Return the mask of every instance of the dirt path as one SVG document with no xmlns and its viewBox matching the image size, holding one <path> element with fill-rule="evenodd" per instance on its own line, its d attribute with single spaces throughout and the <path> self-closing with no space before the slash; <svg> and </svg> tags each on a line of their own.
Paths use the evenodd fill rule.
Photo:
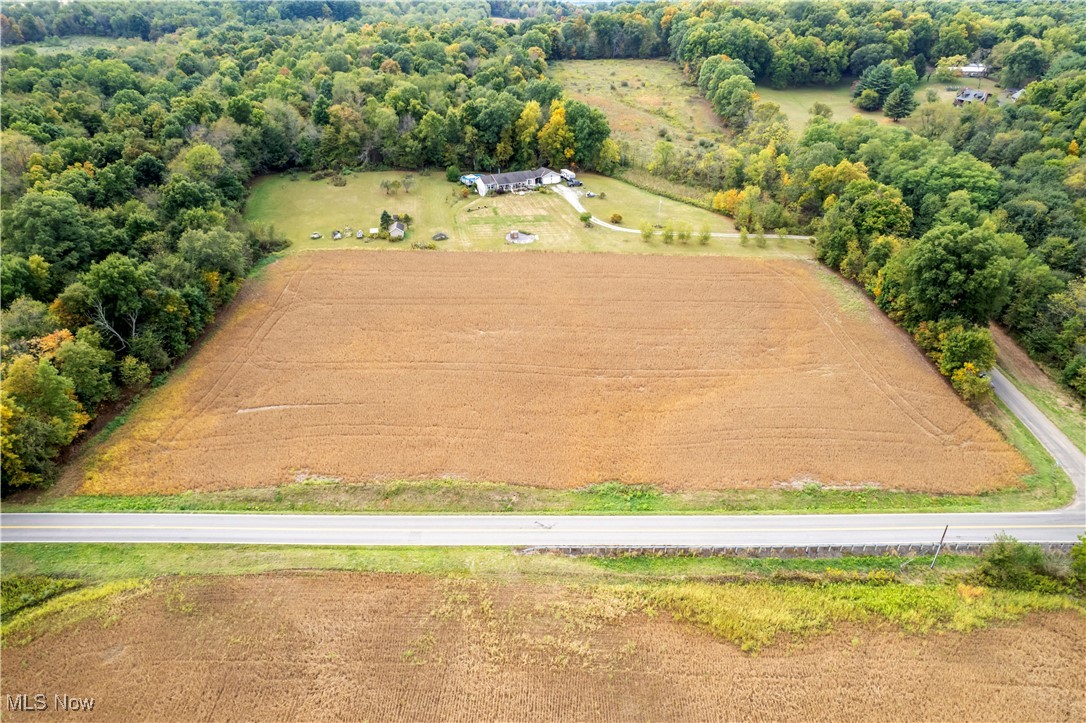
<svg viewBox="0 0 1086 723">
<path fill-rule="evenodd" d="M 579 214 L 588 212 L 580 201 L 580 192 L 561 183 L 551 187 L 571 205 Z M 592 223 L 604 228 L 619 232 L 633 234 L 641 234 L 640 230 L 609 223 L 593 216 Z M 814 237 L 802 235 L 791 235 L 767 233 L 763 236 L 769 238 L 803 240 L 810 240 Z M 737 233 L 715 232 L 709 236 L 720 238 L 742 238 L 741 234 Z"/>
</svg>

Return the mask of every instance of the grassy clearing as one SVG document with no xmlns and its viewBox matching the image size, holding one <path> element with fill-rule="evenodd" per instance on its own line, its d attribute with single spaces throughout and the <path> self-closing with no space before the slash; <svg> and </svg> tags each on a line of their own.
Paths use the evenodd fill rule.
<svg viewBox="0 0 1086 723">
<path fill-rule="evenodd" d="M 84 50 L 93 49 L 122 50 L 147 46 L 153 43 L 133 38 L 111 38 L 95 36 L 73 35 L 64 37 L 52 37 L 44 41 L 19 45 L 7 45 L 0 51 L 5 56 L 13 54 L 18 48 L 30 48 L 40 55 L 54 55 L 60 53 L 67 53 L 78 54 Z"/>
<path fill-rule="evenodd" d="M 607 115 L 614 138 L 633 162 L 642 165 L 652 160 L 654 144 L 667 139 L 680 149 L 714 145 L 724 141 L 728 135 L 707 101 L 702 97 L 696 85 L 687 81 L 679 67 L 675 63 L 661 60 L 586 60 L 553 63 L 548 71 L 551 78 L 562 85 L 567 95 L 601 110 Z"/>
<path fill-rule="evenodd" d="M 851 102 L 851 81 L 846 81 L 836 86 L 830 87 L 796 88 L 779 90 L 764 86 L 758 86 L 757 93 L 761 100 L 775 103 L 779 105 L 782 113 L 788 117 L 790 126 L 797 135 L 801 134 L 811 116 L 810 109 L 817 102 L 821 102 L 829 106 L 833 111 L 832 120 L 839 122 L 847 120 L 857 115 L 881 122 L 890 122 L 880 111 L 870 112 L 858 110 Z"/>
<path fill-rule="evenodd" d="M 811 248 L 804 242 L 771 243 L 766 249 L 741 246 L 736 239 L 714 239 L 702 246 L 694 237 L 686 243 L 664 244 L 659 237 L 646 244 L 639 235 L 608 230 L 601 227 L 585 228 L 573 207 L 553 191 L 514 195 L 461 198 L 461 185 L 445 181 L 443 175 L 417 176 L 417 185 L 409 192 L 388 196 L 380 187 L 381 180 L 403 178 L 402 172 L 373 172 L 348 175 L 346 186 L 339 187 L 299 175 L 296 181 L 286 174 L 261 178 L 254 186 L 246 210 L 247 220 L 272 225 L 292 242 L 289 253 L 320 249 L 410 249 L 413 242 L 428 242 L 436 232 L 446 233 L 450 239 L 436 243 L 439 249 L 520 251 L 529 250 L 653 254 L 793 256 L 811 257 Z M 607 200 L 587 199 L 589 210 L 606 220 L 615 212 L 622 213 L 627 227 L 655 214 L 662 207 L 664 219 L 687 220 L 695 233 L 706 223 L 713 232 L 735 232 L 729 218 L 699 208 L 666 199 L 627 183 L 587 173 L 585 190 L 607 193 Z M 332 230 L 350 227 L 367 231 L 377 225 L 382 210 L 410 214 L 415 221 L 405 241 L 361 240 L 352 235 L 339 241 L 332 240 Z M 505 235 L 514 229 L 537 235 L 537 242 L 523 246 L 506 243 Z M 325 237 L 315 240 L 308 238 L 313 231 Z"/>
</svg>

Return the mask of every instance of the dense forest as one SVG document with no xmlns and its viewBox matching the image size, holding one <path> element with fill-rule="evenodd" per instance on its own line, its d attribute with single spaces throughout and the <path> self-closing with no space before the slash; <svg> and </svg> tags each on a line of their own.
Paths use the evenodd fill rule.
<svg viewBox="0 0 1086 723">
<path fill-rule="evenodd" d="M 571 58 L 671 58 L 706 97 L 727 125 L 727 142 L 680 153 L 663 143 L 648 170 L 664 178 L 709 189 L 714 208 L 751 231 L 782 229 L 815 233 L 819 259 L 865 287 L 885 311 L 911 331 L 964 397 L 983 395 L 994 354 L 985 324 L 998 320 L 1068 385 L 1086 397 L 1086 165 L 1078 151 L 1086 141 L 1086 3 L 805 2 L 582 4 L 535 2 L 400 2 L 35 2 L 5 5 L 0 21 L 4 49 L 2 127 L 3 476 L 5 490 L 49 482 L 55 459 L 103 405 L 152 383 L 187 350 L 261 257 L 285 246 L 272 230 L 248 227 L 240 217 L 248 182 L 257 174 L 299 169 L 331 175 L 350 169 L 488 170 L 548 163 L 621 174 L 627 159 L 601 112 L 568 98 L 547 75 L 549 62 Z M 776 105 L 759 100 L 758 84 L 782 88 L 835 83 L 854 79 L 856 99 L 908 124 L 860 119 L 836 122 L 817 106 L 798 138 Z M 947 103 L 913 98 L 921 79 L 967 60 L 984 61 L 1005 86 L 1025 88 L 1018 101 L 952 108 Z M 81 51 L 56 47 L 58 39 L 89 35 L 103 40 Z"/>
</svg>

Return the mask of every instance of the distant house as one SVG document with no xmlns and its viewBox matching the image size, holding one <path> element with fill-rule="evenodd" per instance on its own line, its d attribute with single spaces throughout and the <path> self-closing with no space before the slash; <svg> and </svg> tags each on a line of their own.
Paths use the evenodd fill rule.
<svg viewBox="0 0 1086 723">
<path fill-rule="evenodd" d="M 969 64 L 964 66 L 954 66 L 950 68 L 954 73 L 962 77 L 987 77 L 990 70 L 988 66 L 980 64 Z"/>
<path fill-rule="evenodd" d="M 459 177 L 459 182 L 466 186 L 473 186 L 479 178 L 479 174 L 464 174 Z"/>
<path fill-rule="evenodd" d="M 1024 93 L 1024 89 L 1019 89 L 1010 93 L 1009 97 L 1012 102 L 1016 102 L 1022 97 Z"/>
<path fill-rule="evenodd" d="M 532 170 L 517 171 L 495 174 L 485 174 L 480 176 L 475 184 L 480 196 L 485 196 L 489 193 L 499 193 L 526 190 L 547 185 L 559 184 L 563 178 L 556 172 L 546 167 L 540 167 Z"/>
<path fill-rule="evenodd" d="M 389 228 L 389 234 L 391 238 L 399 240 L 404 238 L 405 234 L 405 226 L 402 222 L 396 221 L 391 224 Z"/>
<path fill-rule="evenodd" d="M 991 94 L 986 91 L 971 89 L 964 89 L 955 98 L 953 104 L 956 106 L 961 106 L 968 103 L 979 103 L 983 104 L 987 102 Z"/>
</svg>

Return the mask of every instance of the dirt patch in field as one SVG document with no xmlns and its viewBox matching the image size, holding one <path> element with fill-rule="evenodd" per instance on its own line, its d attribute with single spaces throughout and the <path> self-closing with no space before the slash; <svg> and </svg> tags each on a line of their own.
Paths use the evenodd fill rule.
<svg viewBox="0 0 1086 723">
<path fill-rule="evenodd" d="M 551 583 L 507 584 L 401 576 L 296 573 L 233 578 L 162 580 L 148 593 L 114 604 L 109 620 L 89 619 L 63 631 L 47 633 L 26 645 L 3 647 L 3 693 L 48 692 L 95 698 L 93 712 L 79 716 L 94 720 L 727 720 L 761 718 L 780 720 L 998 720 L 1083 720 L 1086 637 L 1078 613 L 1034 615 L 1018 623 L 968 634 L 908 635 L 885 628 L 849 628 L 794 646 L 776 646 L 755 656 L 666 615 L 649 616 L 601 601 L 583 590 Z M 5 712 L 5 719 L 20 720 L 39 715 Z"/>
<path fill-rule="evenodd" d="M 170 492 L 268 486 L 312 475 L 352 481 L 453 478 L 567 488 L 613 480 L 692 490 L 768 487 L 797 480 L 939 492 L 972 493 L 1015 484 L 1027 464 L 959 399 L 905 336 L 863 299 L 844 305 L 814 263 L 709 257 L 690 258 L 528 253 L 387 254 L 343 251 L 298 255 L 271 266 L 186 366 L 144 401 L 90 462 L 82 493 Z"/>
</svg>

